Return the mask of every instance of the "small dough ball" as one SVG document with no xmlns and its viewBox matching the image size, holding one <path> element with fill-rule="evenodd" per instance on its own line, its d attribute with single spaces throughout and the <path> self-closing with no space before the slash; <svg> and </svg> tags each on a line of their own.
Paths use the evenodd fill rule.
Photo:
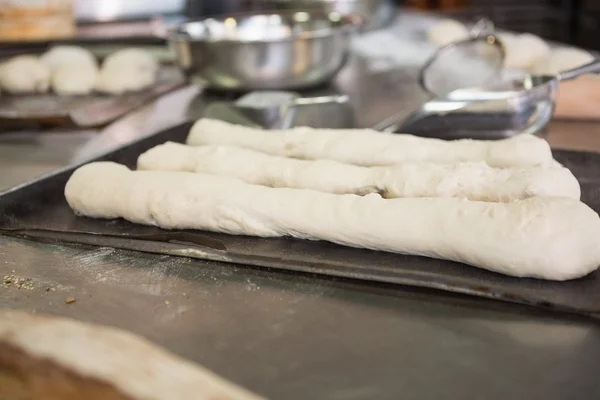
<svg viewBox="0 0 600 400">
<path fill-rule="evenodd" d="M 533 69 L 534 73 L 542 75 L 555 75 L 561 72 L 584 65 L 594 60 L 594 57 L 589 52 L 575 48 L 561 48 L 554 50 L 545 57 L 537 62 Z"/>
<path fill-rule="evenodd" d="M 41 62 L 43 63 L 53 72 L 58 68 L 67 64 L 72 65 L 72 64 L 81 65 L 90 65 L 98 67 L 98 63 L 94 55 L 88 50 L 82 47 L 76 46 L 55 46 L 45 53 L 40 58 Z"/>
<path fill-rule="evenodd" d="M 130 91 L 136 91 L 150 87 L 155 84 L 157 72 L 159 68 L 159 64 L 152 54 L 145 50 L 137 48 L 129 48 L 114 53 L 107 57 L 101 69 L 96 86 L 97 91 L 112 94 L 120 94 Z"/>
<path fill-rule="evenodd" d="M 440 46 L 444 46 L 449 44 L 467 39 L 469 36 L 469 30 L 461 23 L 451 19 L 446 19 L 437 22 L 427 30 L 427 37 L 429 42 Z"/>
<path fill-rule="evenodd" d="M 505 32 L 500 32 L 502 33 L 497 33 L 496 35 L 502 42 L 506 47 L 513 45 L 517 40 L 519 35 L 513 33 Z"/>
<path fill-rule="evenodd" d="M 94 65 L 84 63 L 82 64 L 65 64 L 60 66 L 52 73 L 51 84 L 54 92 L 60 95 L 86 95 L 91 93 L 95 88 L 98 76 L 98 68 Z"/>
<path fill-rule="evenodd" d="M 541 59 L 547 56 L 550 52 L 550 47 L 543 39 L 535 35 L 526 33 L 518 35 L 506 34 L 500 35 L 500 40 L 504 43 L 506 52 L 505 64 L 505 68 L 529 70 Z"/>
<path fill-rule="evenodd" d="M 38 93 L 44 93 L 48 91 L 50 83 L 50 70 L 40 61 L 38 57 L 27 55 L 15 57 L 6 62 L 2 67 L 0 75 L 0 86 L 6 91 L 13 94 Z"/>
<path fill-rule="evenodd" d="M 40 61 L 50 69 L 51 73 L 51 84 L 53 91 L 60 95 L 85 95 L 91 93 L 95 87 L 98 74 L 98 64 L 96 59 L 90 51 L 82 47 L 76 46 L 55 46 L 40 57 Z"/>
</svg>

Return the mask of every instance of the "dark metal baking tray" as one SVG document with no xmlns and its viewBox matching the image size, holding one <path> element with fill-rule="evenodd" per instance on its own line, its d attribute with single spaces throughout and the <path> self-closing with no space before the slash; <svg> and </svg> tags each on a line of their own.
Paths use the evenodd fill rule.
<svg viewBox="0 0 600 400">
<path fill-rule="evenodd" d="M 123 220 L 98 220 L 75 216 L 68 206 L 63 195 L 64 185 L 76 167 L 71 167 L 12 189 L 0 194 L 0 233 L 40 240 L 105 246 L 273 268 L 438 289 L 593 316 L 600 316 L 600 272 L 596 272 L 584 278 L 567 282 L 554 282 L 532 279 L 518 279 L 449 261 L 351 248 L 324 242 L 316 242 L 284 238 L 268 239 L 194 231 L 175 232 L 133 224 Z M 600 154 L 568 151 L 555 151 L 555 157 L 577 175 L 582 185 L 584 202 L 600 212 Z M 167 140 L 183 142 L 192 124 L 187 123 L 135 142 L 96 159 L 114 161 L 134 167 L 139 154 Z"/>
<path fill-rule="evenodd" d="M 55 94 L 3 95 L 0 99 L 0 125 L 12 126 L 39 126 L 43 127 L 64 126 L 76 126 L 82 128 L 92 128 L 102 126 L 114 121 L 119 118 L 158 97 L 182 86 L 186 82 L 186 78 L 178 68 L 173 66 L 163 66 L 158 74 L 157 83 L 151 88 L 118 96 L 97 94 L 92 94 L 85 96 L 60 96 Z"/>
</svg>

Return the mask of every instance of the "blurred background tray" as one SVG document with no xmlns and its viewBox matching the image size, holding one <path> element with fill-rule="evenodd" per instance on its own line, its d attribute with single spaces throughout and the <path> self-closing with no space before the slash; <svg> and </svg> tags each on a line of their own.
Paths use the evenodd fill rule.
<svg viewBox="0 0 600 400">
<path fill-rule="evenodd" d="M 20 126 L 44 128 L 62 126 L 74 126 L 82 128 L 91 128 L 103 126 L 125 115 L 148 102 L 185 84 L 187 79 L 178 68 L 171 66 L 165 66 L 159 71 L 157 82 L 152 88 L 137 92 L 127 93 L 120 96 L 113 96 L 98 94 L 94 94 L 87 96 L 61 96 L 54 94 L 16 95 L 4 95 L 0 97 L 0 125 L 7 129 L 14 129 Z"/>
</svg>

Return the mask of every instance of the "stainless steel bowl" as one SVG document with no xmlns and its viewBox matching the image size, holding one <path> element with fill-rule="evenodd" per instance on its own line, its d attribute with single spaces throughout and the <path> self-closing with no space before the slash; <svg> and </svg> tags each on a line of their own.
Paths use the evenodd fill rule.
<svg viewBox="0 0 600 400">
<path fill-rule="evenodd" d="M 260 14 L 247 14 L 218 18 L 211 18 L 183 23 L 170 31 L 168 38 L 179 64 L 190 76 L 200 78 L 211 88 L 234 90 L 277 89 L 299 89 L 322 84 L 333 78 L 346 62 L 348 54 L 349 32 L 361 22 L 360 17 L 335 13 L 297 11 L 299 12 Z"/>
<path fill-rule="evenodd" d="M 396 14 L 397 8 L 393 0 L 261 0 L 257 1 L 237 0 L 204 1 L 198 0 L 187 0 L 186 16 L 196 18 L 211 15 L 217 15 L 234 14 L 242 12 L 269 12 L 275 10 L 285 10 L 304 11 L 308 10 L 324 12 L 337 12 L 344 15 L 359 15 L 364 18 L 365 29 L 382 27 L 391 21 Z"/>
<path fill-rule="evenodd" d="M 324 12 L 336 12 L 343 15 L 358 15 L 362 17 L 365 25 L 365 29 L 375 29 L 384 26 L 391 21 L 396 12 L 397 8 L 392 0 L 267 0 L 274 8 L 292 10 L 316 10 Z"/>
</svg>

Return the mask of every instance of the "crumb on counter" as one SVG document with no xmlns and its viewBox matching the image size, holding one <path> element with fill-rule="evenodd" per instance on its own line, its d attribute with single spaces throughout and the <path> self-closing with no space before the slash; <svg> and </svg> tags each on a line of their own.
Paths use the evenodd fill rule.
<svg viewBox="0 0 600 400">
<path fill-rule="evenodd" d="M 26 278 L 18 276 L 14 274 L 4 276 L 2 282 L 2 286 L 6 288 L 14 288 L 26 290 L 33 290 L 34 286 L 31 278 Z"/>
</svg>

